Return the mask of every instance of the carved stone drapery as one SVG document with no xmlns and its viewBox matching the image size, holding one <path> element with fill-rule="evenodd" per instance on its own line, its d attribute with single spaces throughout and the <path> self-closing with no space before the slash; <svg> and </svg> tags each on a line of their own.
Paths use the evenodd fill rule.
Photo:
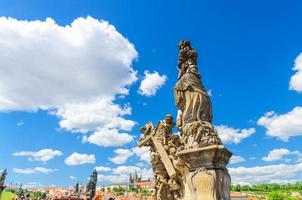
<svg viewBox="0 0 302 200">
<path fill-rule="evenodd" d="M 211 124 L 213 116 L 212 115 L 212 108 L 211 101 L 201 81 L 201 77 L 197 67 L 197 55 L 196 50 L 192 48 L 189 41 L 181 41 L 179 44 L 179 52 L 178 69 L 179 71 L 178 80 L 174 88 L 174 92 L 175 104 L 179 109 L 179 113 L 177 121 L 177 125 L 180 131 L 183 133 L 185 148 L 190 148 L 207 145 L 214 144 L 221 144 L 221 140 L 220 140 L 218 135 L 214 128 Z"/>
<path fill-rule="evenodd" d="M 203 121 L 212 122 L 212 113 L 211 102 L 209 97 L 202 84 L 201 79 L 199 72 L 197 68 L 197 54 L 195 49 L 191 48 L 189 41 L 181 41 L 179 45 L 179 52 L 178 71 L 179 69 L 178 81 L 175 86 L 174 89 L 175 102 L 177 106 L 182 112 L 182 126 L 184 126 L 188 123 L 196 121 Z"/>
</svg>

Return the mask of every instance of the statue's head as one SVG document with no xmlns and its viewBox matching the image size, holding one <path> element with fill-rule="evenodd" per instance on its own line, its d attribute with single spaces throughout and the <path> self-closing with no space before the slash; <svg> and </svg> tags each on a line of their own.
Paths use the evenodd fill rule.
<svg viewBox="0 0 302 200">
<path fill-rule="evenodd" d="M 173 116 L 169 114 L 167 114 L 165 118 L 166 123 L 169 124 L 173 124 Z"/>
<path fill-rule="evenodd" d="M 179 50 L 186 48 L 186 47 L 190 49 L 191 48 L 190 43 L 190 41 L 188 40 L 181 40 L 178 45 Z"/>
<path fill-rule="evenodd" d="M 143 134 L 147 134 L 146 135 L 150 133 L 153 128 L 154 128 L 152 123 L 150 122 L 147 123 L 147 124 L 140 128 L 140 132 Z"/>
</svg>

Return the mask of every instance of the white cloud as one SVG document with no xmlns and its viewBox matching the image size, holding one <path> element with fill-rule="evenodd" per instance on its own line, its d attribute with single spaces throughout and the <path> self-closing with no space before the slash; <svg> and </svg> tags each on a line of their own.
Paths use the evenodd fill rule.
<svg viewBox="0 0 302 200">
<path fill-rule="evenodd" d="M 70 179 L 77 179 L 77 177 L 73 176 L 69 176 Z"/>
<path fill-rule="evenodd" d="M 98 181 L 101 182 L 107 182 L 115 184 L 128 183 L 129 179 L 129 175 L 115 175 L 117 174 L 111 175 L 107 175 L 99 174 L 98 177 Z"/>
<path fill-rule="evenodd" d="M 150 163 L 150 152 L 149 147 L 135 147 L 130 150 L 128 149 L 116 149 L 114 152 L 117 154 L 113 157 L 109 158 L 109 160 L 116 164 L 121 164 L 125 163 L 128 159 L 134 155 L 136 155 L 141 161 L 145 161 L 148 163 Z"/>
<path fill-rule="evenodd" d="M 165 75 L 161 75 L 156 71 L 155 71 L 152 73 L 146 70 L 144 73 L 145 74 L 144 78 L 141 82 L 138 93 L 144 96 L 153 96 L 156 94 L 157 90 L 161 88 L 165 83 L 167 79 L 167 76 Z"/>
<path fill-rule="evenodd" d="M 132 150 L 133 153 L 141 159 L 139 160 L 145 161 L 149 163 L 150 161 L 150 148 L 148 147 L 134 147 Z"/>
<path fill-rule="evenodd" d="M 81 104 L 70 104 L 64 107 L 59 109 L 56 114 L 61 117 L 60 127 L 73 132 L 81 132 L 85 133 L 89 131 L 96 131 L 99 126 L 106 130 L 111 129 L 118 129 L 128 131 L 132 130 L 133 126 L 136 125 L 134 121 L 124 119 L 123 116 L 131 114 L 131 108 L 128 104 L 125 107 L 115 104 L 109 99 L 101 99 L 97 101 L 88 102 Z"/>
<path fill-rule="evenodd" d="M 302 163 L 298 163 L 300 164 L 287 164 L 271 165 L 263 166 L 249 167 L 245 167 L 229 168 L 229 171 L 232 178 L 232 184 L 248 184 L 271 183 L 281 183 L 296 182 L 297 180 L 301 180 L 302 167 Z"/>
<path fill-rule="evenodd" d="M 96 171 L 101 172 L 106 172 L 111 171 L 111 168 L 102 166 L 97 166 L 99 167 L 95 167 Z"/>
<path fill-rule="evenodd" d="M 128 95 L 129 86 L 137 80 L 137 75 L 131 65 L 138 55 L 133 45 L 111 25 L 105 21 L 97 20 L 91 17 L 75 19 L 70 25 L 62 26 L 58 25 L 52 19 L 48 18 L 44 21 L 23 21 L 0 16 L 0 111 L 26 111 L 47 110 L 61 118 L 60 127 L 69 131 L 85 133 L 102 129 L 115 131 L 115 136 L 120 136 L 120 130 L 130 131 L 136 122 L 125 119 L 125 115 L 131 114 L 131 107 L 127 105 L 123 107 L 113 102 L 117 95 Z M 127 134 L 128 138 L 126 142 L 130 141 L 131 136 Z M 93 141 L 100 134 L 95 134 Z"/>
<path fill-rule="evenodd" d="M 126 133 L 119 133 L 117 129 L 101 129 L 93 133 L 89 136 L 87 137 L 83 137 L 83 142 L 89 142 L 97 145 L 106 147 L 111 146 L 121 146 L 130 142 L 133 140 L 133 136 L 130 135 Z"/>
<path fill-rule="evenodd" d="M 126 86 L 133 83 L 136 79 L 136 74 L 131 67 L 132 60 L 137 57 L 137 53 L 133 45 L 126 39 L 111 25 L 107 22 L 94 19 L 91 17 L 75 19 L 69 26 L 60 26 L 54 22 L 51 18 L 47 18 L 46 21 L 25 21 L 17 20 L 12 18 L 0 17 L 0 67 L 0 110 L 29 110 L 46 109 L 83 101 L 101 96 L 111 97 L 118 93 L 127 93 Z"/>
<path fill-rule="evenodd" d="M 269 151 L 268 155 L 262 158 L 262 160 L 267 161 L 272 161 L 285 160 L 284 156 L 292 155 L 296 155 L 299 156 L 300 154 L 300 152 L 298 151 L 288 151 L 290 150 L 283 148 L 279 148 L 281 149 L 274 149 L 270 151 Z"/>
<path fill-rule="evenodd" d="M 133 155 L 133 152 L 129 151 L 131 150 L 125 149 L 116 149 L 114 152 L 118 155 L 116 155 L 113 157 L 109 158 L 109 160 L 116 164 L 121 164 L 125 163 L 128 159 L 129 158 Z"/>
<path fill-rule="evenodd" d="M 65 164 L 68 165 L 75 165 L 90 164 L 94 164 L 96 161 L 95 155 L 91 154 L 80 154 L 76 152 L 75 152 L 65 159 Z"/>
<path fill-rule="evenodd" d="M 239 143 L 244 139 L 250 136 L 255 133 L 255 129 L 254 128 L 244 129 L 237 129 L 223 125 L 220 125 L 216 127 L 216 128 L 221 139 L 223 143 L 231 144 L 232 143 L 238 144 Z"/>
<path fill-rule="evenodd" d="M 61 156 L 62 154 L 62 152 L 58 150 L 48 149 L 41 149 L 41 150 L 36 152 L 30 151 L 24 151 L 13 153 L 14 156 L 24 156 L 29 157 L 29 160 L 32 161 L 41 161 L 46 162 L 52 159 L 57 156 Z"/>
<path fill-rule="evenodd" d="M 87 136 L 83 136 L 83 142 L 87 142 L 101 146 L 107 147 L 110 146 L 121 146 L 130 142 L 133 140 L 133 136 L 132 136 L 124 131 L 131 131 L 136 124 L 134 121 L 125 119 L 124 116 L 131 114 L 131 107 L 128 105 L 121 107 L 120 105 L 114 104 L 111 100 L 107 99 L 101 99 L 97 101 L 88 102 L 81 104 L 71 104 L 59 109 L 56 114 L 61 118 L 60 127 L 73 132 L 79 132 L 86 133 L 90 131 L 94 131 Z"/>
<path fill-rule="evenodd" d="M 23 169 L 19 168 L 13 168 L 13 172 L 21 174 L 36 174 L 38 173 L 47 174 L 57 171 L 57 169 L 50 169 L 42 167 L 37 167 L 33 168 L 27 168 Z"/>
<path fill-rule="evenodd" d="M 297 57 L 295 61 L 295 65 L 293 69 L 293 70 L 297 72 L 291 77 L 290 82 L 289 88 L 298 92 L 302 92 L 302 53 L 300 53 Z"/>
<path fill-rule="evenodd" d="M 289 137 L 302 135 L 302 107 L 297 106 L 291 111 L 285 114 L 278 115 L 278 114 L 272 111 L 273 112 L 268 112 L 263 115 L 258 121 L 257 124 L 266 128 L 266 134 L 273 137 L 276 137 L 284 141 L 288 141 Z"/>
<path fill-rule="evenodd" d="M 244 160 L 246 159 L 240 156 L 233 155 L 230 160 L 230 164 L 234 164 L 242 162 L 246 161 Z"/>
</svg>

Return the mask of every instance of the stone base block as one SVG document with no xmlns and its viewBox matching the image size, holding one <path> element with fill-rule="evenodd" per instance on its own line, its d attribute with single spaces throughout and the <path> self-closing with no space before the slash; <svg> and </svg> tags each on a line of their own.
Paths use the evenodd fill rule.
<svg viewBox="0 0 302 200">
<path fill-rule="evenodd" d="M 226 166 L 232 153 L 227 150 L 223 145 L 212 145 L 200 148 L 195 148 L 178 152 L 178 156 L 187 164 L 188 168 L 188 173 L 184 175 L 184 194 L 182 198 L 184 200 L 230 200 L 231 179 Z"/>
</svg>

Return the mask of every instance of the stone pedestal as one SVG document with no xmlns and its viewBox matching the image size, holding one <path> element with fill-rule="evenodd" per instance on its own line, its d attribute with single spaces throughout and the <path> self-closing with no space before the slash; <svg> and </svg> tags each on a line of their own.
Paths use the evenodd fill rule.
<svg viewBox="0 0 302 200">
<path fill-rule="evenodd" d="M 176 154 L 185 162 L 188 167 L 188 171 L 183 178 L 184 182 L 184 194 L 182 198 L 184 200 L 230 200 L 231 179 L 226 166 L 232 153 L 226 149 L 223 145 L 209 145 L 209 146 L 194 148 L 180 151 Z"/>
</svg>

